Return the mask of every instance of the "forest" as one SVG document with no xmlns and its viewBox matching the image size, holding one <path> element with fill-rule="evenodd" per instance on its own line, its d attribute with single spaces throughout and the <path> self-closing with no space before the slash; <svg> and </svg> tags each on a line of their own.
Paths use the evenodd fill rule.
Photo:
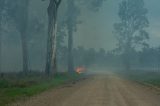
<svg viewBox="0 0 160 106">
<path fill-rule="evenodd" d="M 149 88 L 154 89 L 158 95 L 160 92 L 160 63 L 159 20 L 160 16 L 158 12 L 160 9 L 158 4 L 159 2 L 155 0 L 152 1 L 146 0 L 66 0 L 0 0 L 0 106 L 62 106 L 94 106 L 120 106 L 159 106 L 160 104 L 158 100 L 160 96 L 155 95 Z M 82 98 L 88 99 L 88 101 L 83 100 Z M 154 95 L 146 98 L 151 94 Z M 82 99 L 81 102 L 77 100 Z M 94 92 L 96 94 L 90 94 Z"/>
</svg>

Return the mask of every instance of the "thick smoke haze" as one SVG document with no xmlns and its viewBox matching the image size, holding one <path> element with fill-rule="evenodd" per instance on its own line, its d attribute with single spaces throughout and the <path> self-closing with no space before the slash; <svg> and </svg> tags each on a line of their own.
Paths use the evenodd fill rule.
<svg viewBox="0 0 160 106">
<path fill-rule="evenodd" d="M 0 106 L 160 106 L 160 21 L 160 0 L 0 0 Z"/>
<path fill-rule="evenodd" d="M 114 23 L 119 21 L 118 14 L 117 16 L 118 10 L 118 4 L 122 1 L 120 0 L 107 0 L 102 4 L 104 5 L 100 8 L 99 12 L 90 12 L 87 10 L 83 9 L 79 18 L 82 22 L 82 23 L 78 25 L 77 32 L 74 33 L 74 47 L 83 46 L 86 48 L 94 48 L 98 51 L 101 47 L 108 51 L 109 50 L 113 50 L 116 46 L 117 42 L 113 33 L 113 25 Z M 29 48 L 31 52 L 29 53 L 30 59 L 33 59 L 29 63 L 32 69 L 36 70 L 43 69 L 45 64 L 46 49 L 47 29 L 47 12 L 48 1 L 43 2 L 39 0 L 31 0 L 30 7 L 30 17 L 35 17 L 35 20 L 39 20 L 43 24 L 43 31 L 37 34 L 33 33 L 33 35 L 29 40 Z M 21 46 L 20 37 L 19 33 L 14 30 L 14 28 L 8 28 L 11 29 L 9 33 L 2 37 L 3 38 L 2 47 L 2 68 L 6 71 L 10 71 L 21 70 L 22 66 Z M 160 38 L 159 31 L 160 25 L 159 21 L 160 17 L 159 10 L 160 10 L 160 6 L 159 5 L 160 1 L 156 0 L 144 0 L 145 4 L 145 7 L 149 10 L 148 17 L 148 18 L 150 22 L 150 26 L 147 30 L 149 33 L 150 38 L 149 43 L 151 47 L 158 47 L 160 44 L 159 40 Z M 65 10 L 65 3 L 62 3 L 59 10 L 60 11 L 59 18 L 62 15 Z"/>
<path fill-rule="evenodd" d="M 100 48 L 104 48 L 107 50 L 111 50 L 116 47 L 116 40 L 113 33 L 112 33 L 114 29 L 113 30 L 113 25 L 114 23 L 119 21 L 117 13 L 118 13 L 118 4 L 122 1 L 120 0 L 107 0 L 103 5 L 103 6 L 100 10 L 100 12 L 91 14 L 85 13 L 85 11 L 83 12 L 83 16 L 82 16 L 84 19 L 85 20 L 83 24 L 79 26 L 79 29 L 77 35 L 79 36 L 75 36 L 75 44 L 82 45 L 99 49 Z M 145 6 L 148 10 L 149 11 L 148 16 L 147 14 L 150 24 L 150 26 L 147 31 L 149 32 L 150 39 L 149 42 L 151 46 L 156 47 L 160 45 L 159 39 L 160 39 L 159 31 L 160 27 L 160 23 L 159 22 L 160 16 L 159 12 L 160 8 L 159 5 L 160 1 L 156 0 L 144 0 L 145 4 Z M 92 35 L 92 37 L 89 36 Z M 154 9 L 153 7 L 154 5 Z M 86 39 L 87 37 L 87 41 Z"/>
</svg>

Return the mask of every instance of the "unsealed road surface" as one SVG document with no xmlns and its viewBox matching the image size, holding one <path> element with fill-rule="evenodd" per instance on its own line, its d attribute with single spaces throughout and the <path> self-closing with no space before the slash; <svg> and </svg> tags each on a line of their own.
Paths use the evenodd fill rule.
<svg viewBox="0 0 160 106">
<path fill-rule="evenodd" d="M 95 76 L 90 78 L 83 81 L 81 81 L 75 84 L 66 85 L 53 90 L 48 91 L 36 96 L 29 99 L 28 100 L 13 104 L 12 106 L 160 106 L 160 93 L 156 92 L 150 88 L 139 84 L 134 82 L 128 81 L 118 77 L 115 75 L 97 75 Z"/>
</svg>

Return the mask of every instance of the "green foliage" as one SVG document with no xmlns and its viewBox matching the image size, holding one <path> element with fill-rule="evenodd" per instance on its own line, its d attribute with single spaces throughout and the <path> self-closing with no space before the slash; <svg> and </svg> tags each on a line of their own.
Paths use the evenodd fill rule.
<svg viewBox="0 0 160 106">
<path fill-rule="evenodd" d="M 119 14 L 120 22 L 115 24 L 114 25 L 114 26 L 116 37 L 118 41 L 118 47 L 121 52 L 129 52 L 131 48 L 133 49 L 138 46 L 142 46 L 140 45 L 146 46 L 146 40 L 150 38 L 149 37 L 148 32 L 147 34 L 145 27 L 146 29 L 149 25 L 149 22 L 146 15 L 147 15 L 148 11 L 144 6 L 144 1 L 142 0 L 123 0 L 119 5 L 119 11 L 118 16 Z"/>
<path fill-rule="evenodd" d="M 122 0 L 122 1 L 119 5 L 119 10 L 118 14 L 121 22 L 114 24 L 115 34 L 118 41 L 118 45 L 117 43 L 118 49 L 117 49 L 122 55 L 123 53 L 123 60 L 126 70 L 130 70 L 131 66 L 130 65 L 131 56 L 134 51 L 138 49 L 143 49 L 143 48 L 148 46 L 147 41 L 149 39 L 149 35 L 146 31 L 146 29 L 149 25 L 149 22 L 146 15 L 147 15 L 148 11 L 144 6 L 144 1 L 142 0 Z"/>
<path fill-rule="evenodd" d="M 128 79 L 135 81 L 137 81 L 141 83 L 151 84 L 152 85 L 160 87 L 160 72 L 147 71 L 143 71 L 137 70 L 136 71 L 128 72 L 122 71 L 118 73 Z"/>
<path fill-rule="evenodd" d="M 38 75 L 37 76 L 31 75 L 28 76 L 30 77 L 24 77 L 23 81 L 18 78 L 18 79 L 19 80 L 15 79 L 10 80 L 9 78 L 6 80 L 0 80 L 0 106 L 3 106 L 18 99 L 23 99 L 25 97 L 34 96 L 32 95 L 38 94 L 42 92 L 55 87 L 65 83 L 69 81 L 71 81 L 76 79 L 80 76 L 78 74 L 74 74 L 70 75 L 66 73 L 62 73 L 64 74 L 58 74 L 53 77 L 53 76 L 49 78 L 44 76 L 37 77 Z"/>
<path fill-rule="evenodd" d="M 10 83 L 6 80 L 0 80 L 0 88 L 6 88 L 10 86 Z"/>
</svg>

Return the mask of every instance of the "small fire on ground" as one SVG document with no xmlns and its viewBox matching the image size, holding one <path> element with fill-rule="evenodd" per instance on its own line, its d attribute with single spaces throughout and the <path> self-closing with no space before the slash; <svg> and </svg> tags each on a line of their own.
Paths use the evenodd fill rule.
<svg viewBox="0 0 160 106">
<path fill-rule="evenodd" d="M 77 73 L 80 74 L 84 73 L 86 70 L 84 67 L 77 67 L 76 70 Z"/>
</svg>

